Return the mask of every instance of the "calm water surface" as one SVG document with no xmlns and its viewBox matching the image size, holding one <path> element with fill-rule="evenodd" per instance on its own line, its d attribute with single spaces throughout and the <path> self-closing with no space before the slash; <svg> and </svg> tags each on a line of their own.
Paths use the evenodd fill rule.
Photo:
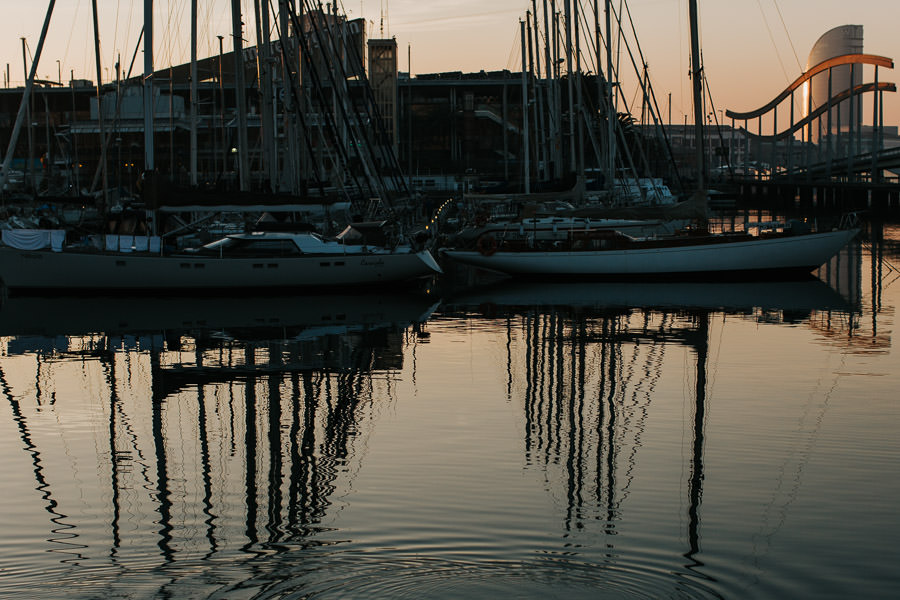
<svg viewBox="0 0 900 600">
<path fill-rule="evenodd" d="M 768 284 L 512 285 L 481 287 L 445 297 L 405 295 L 248 299 L 81 299 L 11 298 L 0 309 L 0 528 L 0 596 L 54 598 L 894 598 L 900 585 L 900 352 L 893 346 L 900 286 L 900 227 L 888 226 L 842 252 L 812 281 Z"/>
</svg>

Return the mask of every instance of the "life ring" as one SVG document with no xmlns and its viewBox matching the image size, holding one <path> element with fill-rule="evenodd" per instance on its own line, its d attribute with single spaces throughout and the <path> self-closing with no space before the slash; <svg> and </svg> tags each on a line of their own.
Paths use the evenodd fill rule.
<svg viewBox="0 0 900 600">
<path fill-rule="evenodd" d="M 477 248 L 480 254 L 487 256 L 491 256 L 497 251 L 498 245 L 496 238 L 489 234 L 480 236 L 477 242 Z"/>
</svg>

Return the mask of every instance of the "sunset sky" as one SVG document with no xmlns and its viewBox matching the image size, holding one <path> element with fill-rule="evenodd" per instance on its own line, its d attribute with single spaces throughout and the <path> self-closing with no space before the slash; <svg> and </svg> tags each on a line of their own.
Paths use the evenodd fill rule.
<svg viewBox="0 0 900 600">
<path fill-rule="evenodd" d="M 746 111 L 765 104 L 803 71 L 811 47 L 822 34 L 834 27 L 847 24 L 863 25 L 865 52 L 900 59 L 896 0 L 700 0 L 699 5 L 704 63 L 716 110 Z M 446 71 L 520 70 L 519 21 L 532 6 L 530 0 L 367 0 L 352 0 L 341 5 L 350 18 L 365 17 L 369 24 L 369 37 L 395 37 L 400 48 L 400 71 L 408 70 L 408 56 L 412 56 L 412 74 Z M 679 122 L 690 112 L 688 0 L 631 0 L 628 4 L 661 110 L 666 113 L 671 92 L 672 122 Z M 54 81 L 61 70 L 65 81 L 71 69 L 75 76 L 95 80 L 90 0 L 58 0 L 37 75 Z M 11 85 L 21 85 L 24 79 L 21 38 L 25 36 L 30 54 L 36 49 L 48 2 L 5 2 L 0 32 L 0 68 L 9 64 Z M 110 77 L 117 55 L 126 69 L 134 52 L 143 18 L 143 1 L 98 0 L 102 62 Z M 155 63 L 157 68 L 188 61 L 190 0 L 155 0 Z M 226 50 L 230 48 L 230 0 L 200 1 L 200 56 L 218 53 L 217 35 L 225 36 Z M 638 113 L 641 101 L 625 68 L 628 58 L 623 49 L 622 82 L 628 104 Z M 900 125 L 900 97 L 895 93 L 885 95 L 885 125 Z M 243 0 L 246 43 L 255 43 L 252 2 Z M 879 81 L 898 81 L 895 69 L 879 71 Z M 582 2 L 588 22 L 593 23 L 592 5 Z M 866 67 L 864 80 L 873 80 L 873 68 Z M 134 71 L 142 69 L 142 54 L 138 53 Z M 870 95 L 863 106 L 871 113 Z M 562 10 L 563 0 L 557 0 L 557 10 Z M 540 11 L 544 0 L 536 1 Z"/>
</svg>

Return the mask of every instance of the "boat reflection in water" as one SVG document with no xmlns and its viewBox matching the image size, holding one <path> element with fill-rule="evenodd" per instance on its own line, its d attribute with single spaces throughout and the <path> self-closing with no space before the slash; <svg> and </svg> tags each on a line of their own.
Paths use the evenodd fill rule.
<svg viewBox="0 0 900 600">
<path fill-rule="evenodd" d="M 811 277 L 803 280 L 788 281 L 711 283 L 701 282 L 634 283 L 561 283 L 541 284 L 506 281 L 486 287 L 472 289 L 449 298 L 447 302 L 452 306 L 456 305 L 482 307 L 489 311 L 492 306 L 514 309 L 541 307 L 569 307 L 575 309 L 589 309 L 606 310 L 621 308 L 701 310 L 735 312 L 757 309 L 802 313 L 806 315 L 815 310 L 851 311 L 853 307 L 847 299 L 819 279 Z"/>
<path fill-rule="evenodd" d="M 731 506 L 742 506 L 743 487 L 722 501 L 723 474 L 708 469 L 711 380 L 757 376 L 716 362 L 723 330 L 746 326 L 789 335 L 807 326 L 815 337 L 855 326 L 859 309 L 819 280 L 751 284 L 512 284 L 466 291 L 437 304 L 419 296 L 315 296 L 248 299 L 12 299 L 0 309 L 0 385 L 13 414 L 17 441 L 8 447 L 31 464 L 15 497 L 39 496 L 43 510 L 27 529 L 35 539 L 5 561 L 29 595 L 50 578 L 87 597 L 540 597 L 544 596 L 735 597 L 755 584 L 747 582 L 744 520 Z M 772 457 L 764 451 L 752 456 L 766 465 L 740 474 L 768 486 Z M 782 560 L 777 579 L 811 574 Z M 715 411 L 735 399 L 716 385 Z M 722 536 L 740 540 L 726 550 L 711 550 Z M 734 456 L 714 446 L 714 460 L 743 460 Z M 761 596 L 780 587 L 755 587 Z"/>
<path fill-rule="evenodd" d="M 101 334 L 111 335 L 160 334 L 167 332 L 191 332 L 201 335 L 215 335 L 224 331 L 246 332 L 256 336 L 270 334 L 291 337 L 295 335 L 317 336 L 326 333 L 379 327 L 391 324 L 426 320 L 437 301 L 422 294 L 406 293 L 390 294 L 365 291 L 359 294 L 325 294 L 220 297 L 188 296 L 123 296 L 101 297 L 79 296 L 66 297 L 24 296 L 5 299 L 0 307 L 0 335 L 68 335 Z"/>
<path fill-rule="evenodd" d="M 10 298 L 0 308 L 0 383 L 34 473 L 34 487 L 50 517 L 45 542 L 21 548 L 21 586 L 51 579 L 65 583 L 66 594 L 77 594 L 85 572 L 78 565 L 102 563 L 84 592 L 92 597 L 122 594 L 129 597 L 200 596 L 229 583 L 220 573 L 213 582 L 182 574 L 178 583 L 148 575 L 145 589 L 135 584 L 136 573 L 177 562 L 198 565 L 210 559 L 245 559 L 271 550 L 315 546 L 320 521 L 330 507 L 337 477 L 353 477 L 373 414 L 391 400 L 392 381 L 403 367 L 403 348 L 435 308 L 435 299 L 417 295 L 360 294 L 262 298 Z M 58 421 L 50 430 L 42 425 L 41 413 L 48 409 Z M 72 479 L 71 469 L 89 471 Z"/>
<path fill-rule="evenodd" d="M 542 471 L 544 480 L 558 483 L 551 493 L 566 500 L 562 528 L 575 548 L 585 531 L 600 531 L 605 538 L 609 568 L 632 549 L 628 533 L 618 528 L 634 527 L 634 513 L 646 512 L 652 521 L 667 511 L 652 502 L 630 498 L 635 491 L 647 469 L 660 469 L 653 442 L 645 442 L 655 412 L 659 424 L 660 406 L 670 394 L 661 382 L 674 361 L 665 354 L 685 349 L 687 358 L 678 361 L 690 401 L 686 412 L 674 417 L 684 421 L 684 436 L 690 451 L 683 454 L 682 481 L 683 500 L 669 496 L 657 499 L 664 505 L 685 507 L 681 516 L 670 514 L 668 522 L 684 525 L 682 563 L 647 568 L 632 580 L 622 573 L 612 578 L 636 595 L 668 597 L 674 588 L 680 597 L 717 597 L 734 582 L 723 582 L 708 574 L 701 556 L 701 530 L 710 378 L 710 353 L 715 347 L 711 323 L 734 318 L 769 324 L 805 324 L 826 337 L 838 329 L 853 331 L 860 309 L 817 278 L 800 281 L 737 283 L 620 283 L 542 284 L 509 282 L 470 290 L 445 300 L 441 313 L 459 318 L 488 318 L 506 329 L 506 396 L 523 404 L 525 415 L 525 450 L 528 467 Z M 622 571 L 638 567 L 623 560 Z M 681 584 L 663 581 L 671 576 Z"/>
</svg>

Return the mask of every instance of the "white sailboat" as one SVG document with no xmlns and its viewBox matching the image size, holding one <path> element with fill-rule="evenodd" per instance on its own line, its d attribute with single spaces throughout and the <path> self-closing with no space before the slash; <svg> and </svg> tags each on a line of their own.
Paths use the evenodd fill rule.
<svg viewBox="0 0 900 600">
<path fill-rule="evenodd" d="M 336 240 L 328 240 L 314 233 L 273 232 L 266 231 L 229 235 L 196 250 L 167 255 L 152 251 L 153 240 L 138 236 L 119 236 L 117 249 L 74 248 L 20 249 L 8 245 L 0 246 L 0 279 L 8 291 L 66 290 L 71 291 L 128 290 L 209 291 L 213 290 L 252 291 L 277 288 L 315 288 L 373 286 L 403 282 L 439 273 L 441 269 L 428 251 L 399 245 L 393 248 L 346 244 Z M 131 245 L 122 244 L 122 237 L 132 237 Z"/>
<path fill-rule="evenodd" d="M 706 230 L 705 156 L 701 145 L 697 144 L 699 171 L 698 189 L 691 203 L 702 208 L 701 227 L 672 235 L 630 236 L 621 231 L 604 228 L 571 229 L 550 240 L 527 237 L 523 240 L 501 239 L 489 234 L 479 237 L 473 245 L 443 249 L 443 254 L 450 259 L 465 264 L 519 277 L 544 278 L 618 279 L 683 278 L 697 279 L 782 278 L 808 274 L 828 260 L 858 234 L 858 229 L 812 232 L 803 224 L 755 236 L 744 233 L 713 234 Z M 702 94 L 696 0 L 690 0 L 690 9 L 696 139 L 703 139 Z"/>
<path fill-rule="evenodd" d="M 742 234 L 718 234 L 633 238 L 620 232 L 599 232 L 591 236 L 570 236 L 554 248 L 536 249 L 525 247 L 494 247 L 483 242 L 480 249 L 447 249 L 442 252 L 449 258 L 462 263 L 519 277 L 615 279 L 679 278 L 700 279 L 790 277 L 808 274 L 832 257 L 859 232 L 855 229 L 792 235 L 788 232 L 761 236 Z"/>
</svg>

